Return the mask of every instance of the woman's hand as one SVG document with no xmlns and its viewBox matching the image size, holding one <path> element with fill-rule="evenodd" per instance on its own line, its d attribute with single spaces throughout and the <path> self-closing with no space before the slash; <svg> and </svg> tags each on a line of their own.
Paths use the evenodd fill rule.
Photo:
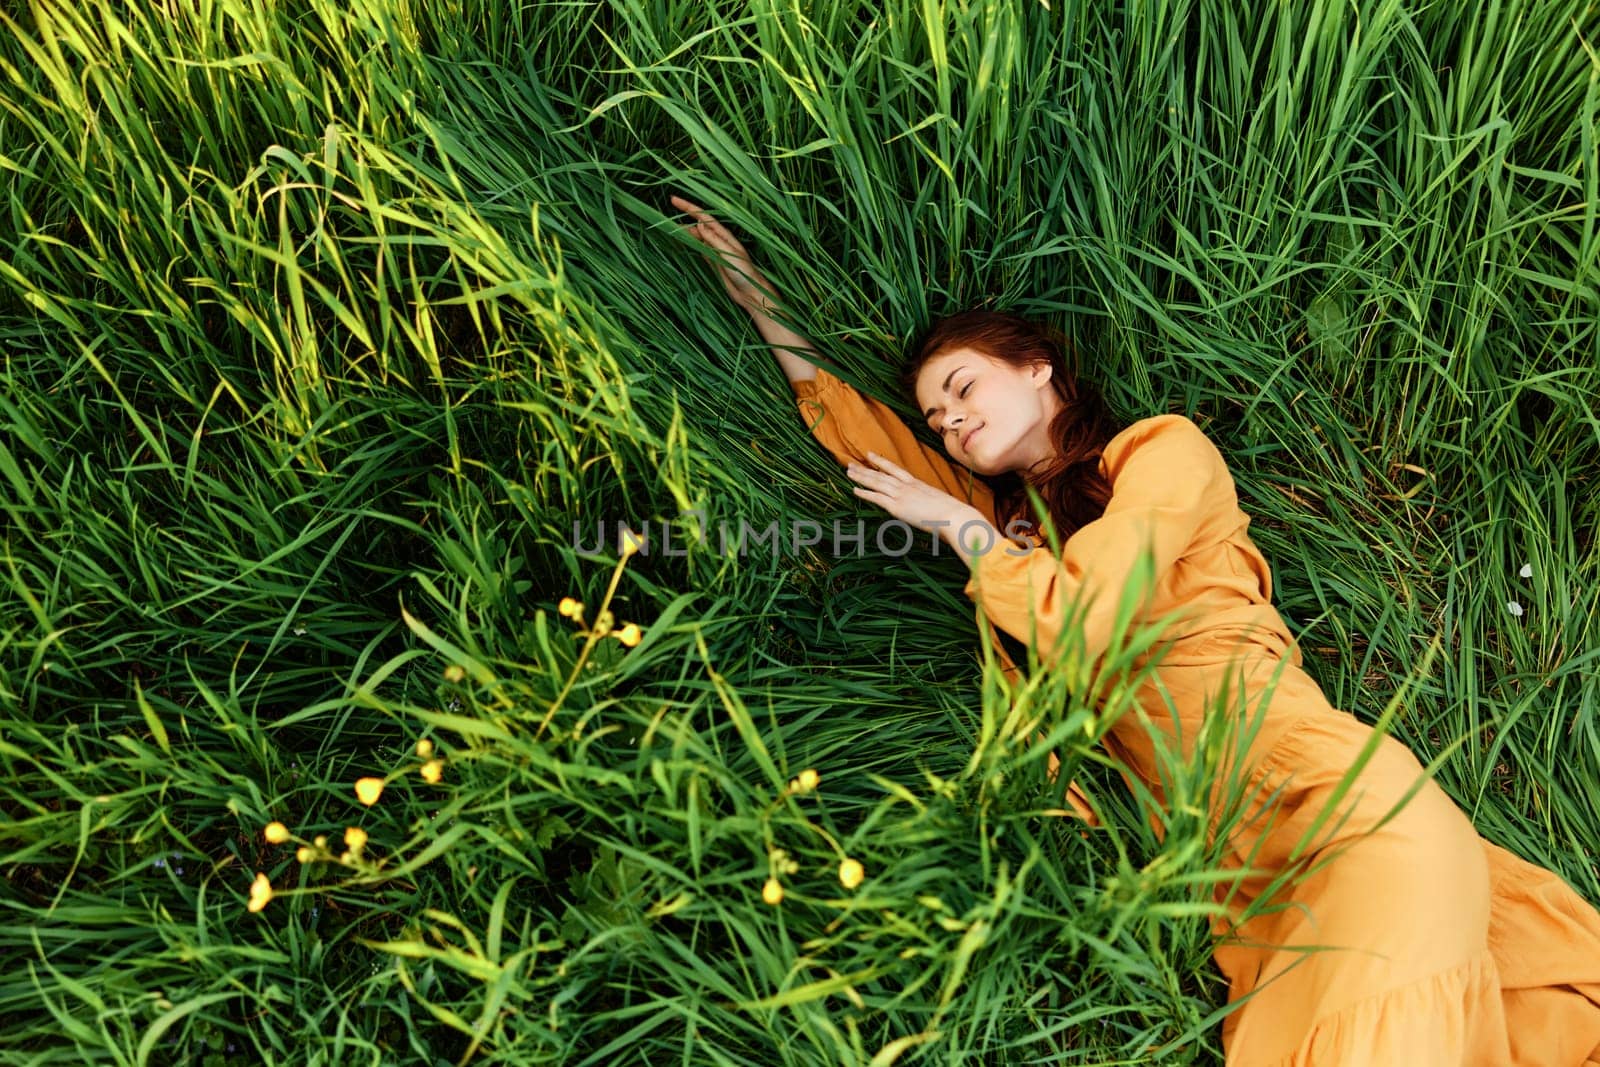
<svg viewBox="0 0 1600 1067">
<path fill-rule="evenodd" d="M 916 478 L 889 460 L 870 451 L 867 456 L 872 466 L 852 463 L 847 466 L 847 475 L 857 483 L 855 494 L 882 507 L 895 517 L 917 528 L 936 532 L 970 563 L 974 553 L 967 543 L 976 537 L 979 543 L 992 547 L 1001 542 L 1001 535 L 975 507 Z"/>
<path fill-rule="evenodd" d="M 698 221 L 684 227 L 689 234 L 707 246 L 716 256 L 716 270 L 726 290 L 735 303 L 753 316 L 768 316 L 773 309 L 776 298 L 772 285 L 756 267 L 743 245 L 718 221 L 707 211 L 679 196 L 672 196 L 671 201 L 674 206 L 694 217 Z"/>
</svg>

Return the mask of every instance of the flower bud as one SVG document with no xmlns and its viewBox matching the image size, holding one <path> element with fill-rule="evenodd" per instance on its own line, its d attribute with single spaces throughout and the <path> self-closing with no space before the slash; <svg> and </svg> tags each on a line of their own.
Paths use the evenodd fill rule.
<svg viewBox="0 0 1600 1067">
<path fill-rule="evenodd" d="M 375 777 L 364 777 L 357 780 L 354 787 L 359 800 L 363 805 L 370 806 L 376 803 L 382 793 L 384 786 L 383 780 Z"/>
<path fill-rule="evenodd" d="M 847 889 L 853 889 L 860 885 L 864 878 L 864 869 L 861 863 L 851 858 L 847 858 L 841 862 L 838 873 L 841 884 Z"/>
</svg>

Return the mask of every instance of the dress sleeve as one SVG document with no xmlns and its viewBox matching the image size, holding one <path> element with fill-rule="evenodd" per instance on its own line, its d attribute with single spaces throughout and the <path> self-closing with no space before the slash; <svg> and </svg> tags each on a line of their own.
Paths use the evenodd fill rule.
<svg viewBox="0 0 1600 1067">
<path fill-rule="evenodd" d="M 1164 576 L 1195 542 L 1212 511 L 1218 511 L 1223 480 L 1230 478 L 1222 455 L 1191 419 L 1174 413 L 1140 421 L 1126 431 L 1127 439 L 1113 456 L 1108 446 L 1107 462 L 1114 492 L 1102 516 L 1080 528 L 1064 542 L 1059 560 L 1046 545 L 1025 550 L 1006 540 L 974 557 L 966 591 L 995 626 L 1036 647 L 1042 661 L 1051 662 L 1064 653 L 1061 640 L 1069 626 L 1082 624 L 1084 661 L 1091 663 L 1105 653 L 1116 626 L 1119 602 L 1140 567 L 1144 550 L 1152 552 L 1154 572 L 1139 604 L 1146 605 Z M 1136 608 L 1131 625 L 1136 625 L 1143 613 Z"/>
<path fill-rule="evenodd" d="M 972 472 L 954 464 L 935 449 L 918 440 L 906 423 L 886 405 L 871 398 L 819 367 L 815 380 L 791 381 L 802 417 L 813 436 L 842 463 L 867 462 L 867 452 L 872 451 L 895 462 L 917 478 L 975 506 L 993 522 L 994 514 L 992 490 Z"/>
</svg>

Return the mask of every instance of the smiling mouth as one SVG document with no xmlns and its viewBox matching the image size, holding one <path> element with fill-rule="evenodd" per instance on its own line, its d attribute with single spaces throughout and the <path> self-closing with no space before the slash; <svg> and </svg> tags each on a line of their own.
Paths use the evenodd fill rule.
<svg viewBox="0 0 1600 1067">
<path fill-rule="evenodd" d="M 974 435 L 984 427 L 980 426 L 970 431 L 961 438 L 961 449 L 966 450 L 970 441 Z"/>
</svg>

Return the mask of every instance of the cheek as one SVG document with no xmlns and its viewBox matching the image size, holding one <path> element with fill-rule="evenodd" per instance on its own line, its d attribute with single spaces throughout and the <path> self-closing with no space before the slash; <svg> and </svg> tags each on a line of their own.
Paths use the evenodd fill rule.
<svg viewBox="0 0 1600 1067">
<path fill-rule="evenodd" d="M 997 384 L 985 389 L 975 389 L 970 400 L 972 413 L 986 426 L 997 430 L 1010 431 L 1027 410 L 1022 406 L 1028 399 Z"/>
</svg>

